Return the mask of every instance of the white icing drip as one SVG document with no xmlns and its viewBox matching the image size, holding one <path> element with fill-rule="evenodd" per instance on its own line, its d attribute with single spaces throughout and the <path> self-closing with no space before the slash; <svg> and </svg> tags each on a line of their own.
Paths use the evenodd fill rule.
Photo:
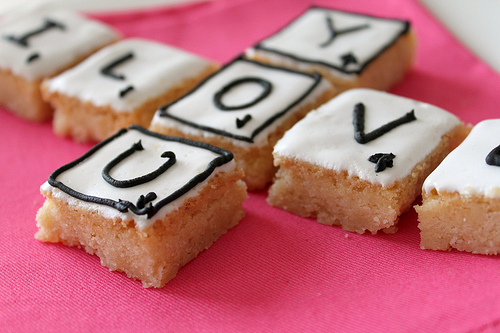
<svg viewBox="0 0 500 333">
<path fill-rule="evenodd" d="M 338 11 L 319 8 L 311 8 L 283 29 L 270 37 L 260 42 L 260 46 L 268 50 L 254 50 L 258 53 L 264 51 L 266 55 L 275 50 L 308 61 L 321 62 L 350 71 L 359 71 L 362 67 L 382 50 L 393 42 L 406 28 L 405 22 L 400 21 L 373 17 Z M 324 47 L 320 47 L 329 41 L 331 34 L 327 18 L 330 18 L 336 31 L 341 31 L 350 28 L 368 26 L 352 32 L 337 34 L 332 43 Z M 355 56 L 357 62 L 350 62 L 344 67 L 343 56 L 350 53 Z M 287 59 L 279 54 L 275 54 L 276 59 Z M 303 67 L 308 67 L 306 62 Z"/>
<path fill-rule="evenodd" d="M 387 186 L 407 176 L 415 166 L 429 154 L 439 144 L 441 137 L 461 122 L 457 117 L 435 106 L 382 92 L 369 89 L 352 89 L 339 95 L 316 110 L 311 112 L 291 129 L 285 135 L 276 145 L 274 151 L 275 155 L 296 159 L 337 171 L 347 171 L 350 176 L 355 176 L 371 182 Z M 354 106 L 361 102 L 366 106 L 365 123 L 365 132 L 367 133 L 414 110 L 417 120 L 397 127 L 376 139 L 365 144 L 359 144 L 354 139 L 353 114 Z M 368 161 L 368 157 L 378 153 L 392 153 L 396 155 L 393 167 L 381 172 L 375 173 L 375 164 Z"/>
<path fill-rule="evenodd" d="M 167 108 L 167 113 L 194 123 L 246 137 L 250 137 L 253 131 L 274 115 L 282 111 L 310 89 L 314 83 L 314 79 L 310 76 L 299 74 L 285 70 L 263 67 L 254 63 L 245 61 L 236 61 L 215 75 L 193 93 Z M 258 77 L 270 81 L 273 86 L 271 94 L 261 101 L 253 106 L 239 110 L 231 111 L 222 111 L 216 107 L 213 101 L 213 96 L 223 87 L 234 80 L 247 77 Z M 268 135 L 285 119 L 303 106 L 315 100 L 333 86 L 327 81 L 322 79 L 314 90 L 284 116 L 279 118 L 260 132 L 254 139 L 254 144 L 238 139 L 231 140 L 237 145 L 246 146 L 250 144 L 263 145 L 267 143 Z M 262 89 L 254 83 L 241 85 L 224 95 L 224 103 L 230 105 L 240 105 L 248 102 L 261 93 Z M 152 126 L 160 126 L 170 128 L 177 128 L 188 134 L 204 137 L 216 136 L 217 134 L 180 123 L 167 117 L 160 117 L 157 111 L 152 121 Z M 253 118 L 242 128 L 236 128 L 236 118 L 242 119 L 248 114 Z"/>
<path fill-rule="evenodd" d="M 140 106 L 148 100 L 159 96 L 174 87 L 182 84 L 184 80 L 197 77 L 209 68 L 211 62 L 189 53 L 173 47 L 146 40 L 136 39 L 126 39 L 102 49 L 78 65 L 52 79 L 48 83 L 49 91 L 55 91 L 90 102 L 96 106 L 110 106 L 117 112 L 129 112 Z M 129 52 L 133 52 L 133 58 L 116 66 L 112 71 L 125 76 L 125 80 L 118 80 L 100 73 L 100 70 Z M 120 92 L 129 86 L 133 86 L 133 90 L 120 98 Z"/>
<path fill-rule="evenodd" d="M 475 126 L 469 135 L 460 146 L 449 154 L 445 159 L 424 182 L 423 188 L 425 192 L 430 192 L 435 188 L 438 193 L 447 192 L 457 192 L 463 195 L 480 195 L 492 198 L 500 198 L 500 167 L 486 164 L 485 159 L 488 154 L 500 144 L 500 119 L 482 121 Z"/>
<path fill-rule="evenodd" d="M 140 196 L 152 192 L 157 193 L 157 199 L 153 200 L 153 205 L 167 197 L 184 185 L 195 176 L 205 170 L 209 162 L 220 155 L 205 149 L 176 142 L 162 140 L 131 129 L 126 133 L 106 145 L 78 165 L 58 175 L 57 180 L 74 190 L 84 194 L 118 201 L 119 199 L 129 201 L 135 204 Z M 182 196 L 161 208 L 151 219 L 144 215 L 137 215 L 130 211 L 123 213 L 109 206 L 80 200 L 52 186 L 47 182 L 41 186 L 41 192 L 45 195 L 51 193 L 53 197 L 63 200 L 71 205 L 98 212 L 104 217 L 110 219 L 134 220 L 137 228 L 144 229 L 148 227 L 158 219 L 163 219 L 165 215 L 179 208 L 186 199 L 196 196 L 199 192 L 216 173 L 233 171 L 236 165 L 233 160 L 215 169 L 209 177 Z M 149 173 L 166 161 L 159 156 L 165 151 L 174 151 L 177 161 L 171 168 L 151 182 L 128 188 L 118 188 L 109 184 L 103 179 L 101 172 L 105 165 L 118 155 L 129 148 L 140 139 L 145 150 L 135 153 L 116 166 L 110 175 L 119 180 L 134 178 Z"/>
<path fill-rule="evenodd" d="M 90 20 L 72 11 L 61 9 L 52 9 L 45 7 L 41 7 L 29 13 L 15 14 L 3 18 L 0 28 L 0 67 L 10 71 L 28 80 L 34 80 L 53 75 L 72 64 L 78 59 L 103 46 L 119 39 L 119 34 L 110 27 L 96 21 Z M 64 30 L 53 28 L 39 34 L 34 35 L 28 39 L 28 47 L 24 47 L 5 38 L 5 36 L 19 37 L 43 27 L 47 18 L 64 25 Z M 35 53 L 39 54 L 38 58 L 30 62 L 26 60 Z"/>
</svg>

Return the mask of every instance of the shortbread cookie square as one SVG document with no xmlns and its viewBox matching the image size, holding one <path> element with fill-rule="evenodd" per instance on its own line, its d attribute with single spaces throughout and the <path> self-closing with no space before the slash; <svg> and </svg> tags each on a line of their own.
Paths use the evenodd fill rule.
<svg viewBox="0 0 500 333">
<path fill-rule="evenodd" d="M 121 41 L 102 49 L 78 65 L 44 83 L 42 87 L 43 96 L 55 109 L 53 124 L 55 133 L 61 136 L 69 136 L 78 141 L 102 141 L 121 128 L 134 124 L 147 127 L 159 106 L 173 101 L 191 89 L 200 81 L 218 68 L 216 63 L 177 48 L 152 41 L 134 38 Z"/>
<path fill-rule="evenodd" d="M 477 124 L 462 144 L 447 156 L 444 160 L 425 181 L 423 187 L 423 198 L 421 206 L 415 206 L 418 216 L 422 249 L 443 250 L 457 249 L 457 250 L 490 255 L 500 253 L 500 119 L 482 121 Z"/>
<path fill-rule="evenodd" d="M 99 255 L 102 264 L 110 269 L 124 272 L 131 278 L 141 280 L 145 287 L 162 287 L 177 274 L 178 270 L 238 223 L 245 215 L 241 205 L 247 196 L 242 170 L 236 165 L 230 152 L 205 144 L 181 138 L 165 136 L 150 132 L 141 127 L 132 126 L 101 142 L 80 158 L 54 171 L 40 189 L 46 200 L 36 217 L 39 230 L 34 237 L 45 242 L 60 242 L 67 245 L 82 247 L 89 253 Z"/>
<path fill-rule="evenodd" d="M 272 161 L 272 150 L 274 145 L 287 129 L 303 117 L 307 112 L 332 98 L 337 93 L 329 82 L 316 73 L 309 74 L 256 62 L 239 57 L 228 64 L 177 101 L 160 108 L 153 119 L 150 129 L 164 134 L 180 136 L 209 143 L 226 149 L 234 153 L 236 161 L 245 172 L 245 181 L 250 190 L 263 189 L 271 180 L 276 170 Z"/>
<path fill-rule="evenodd" d="M 341 90 L 345 90 L 358 87 L 364 87 L 383 90 L 387 90 L 399 82 L 412 65 L 415 56 L 416 40 L 409 21 L 376 17 L 331 9 L 316 7 L 311 7 L 281 30 L 248 49 L 245 53 L 252 59 L 302 70 L 319 72 Z"/>
<path fill-rule="evenodd" d="M 268 203 L 304 217 L 312 217 L 327 225 L 339 225 L 346 230 L 361 233 L 368 231 L 374 234 L 378 231 L 394 232 L 400 215 L 408 209 L 420 194 L 423 181 L 451 150 L 459 144 L 467 134 L 467 129 L 457 117 L 435 106 L 371 89 L 354 89 L 343 93 L 309 114 L 285 134 L 274 148 L 274 164 L 279 167 L 276 178 L 269 191 Z"/>
<path fill-rule="evenodd" d="M 49 119 L 52 115 L 52 110 L 48 104 L 43 101 L 40 90 L 40 84 L 43 79 L 54 76 L 68 68 L 72 67 L 97 50 L 119 39 L 119 34 L 109 26 L 87 18 L 75 12 L 63 9 L 54 9 L 43 6 L 30 11 L 3 16 L 0 26 L 0 105 L 6 108 L 19 116 L 32 121 L 43 121 Z"/>
</svg>

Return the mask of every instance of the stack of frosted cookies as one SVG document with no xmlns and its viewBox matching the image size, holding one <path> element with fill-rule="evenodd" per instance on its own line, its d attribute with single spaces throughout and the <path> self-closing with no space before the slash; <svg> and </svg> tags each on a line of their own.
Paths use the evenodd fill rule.
<svg viewBox="0 0 500 333">
<path fill-rule="evenodd" d="M 0 28 L 0 104 L 19 116 L 32 121 L 43 121 L 49 119 L 52 115 L 52 108 L 41 98 L 40 84 L 44 79 L 54 76 L 75 65 L 99 49 L 118 40 L 120 35 L 110 27 L 99 22 L 88 19 L 77 13 L 67 10 L 42 7 L 32 11 L 2 17 Z"/>
</svg>

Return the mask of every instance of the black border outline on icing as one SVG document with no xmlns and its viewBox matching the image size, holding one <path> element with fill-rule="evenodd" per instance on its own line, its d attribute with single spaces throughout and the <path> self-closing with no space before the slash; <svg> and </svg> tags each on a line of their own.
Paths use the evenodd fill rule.
<svg viewBox="0 0 500 333">
<path fill-rule="evenodd" d="M 312 6 L 300 14 L 279 30 L 263 39 L 252 47 L 257 50 L 262 50 L 282 56 L 290 58 L 296 61 L 313 64 L 316 64 L 325 66 L 346 74 L 353 74 L 360 75 L 366 67 L 399 39 L 403 35 L 409 32 L 410 28 L 410 21 L 398 19 L 382 17 L 340 10 L 317 6 Z M 358 16 L 362 16 L 377 20 L 397 21 L 403 23 L 403 28 L 401 32 L 395 36 L 396 37 L 384 46 L 370 58 L 363 63 L 358 70 L 346 70 L 345 68 L 319 60 L 307 59 L 293 54 L 262 46 L 262 42 L 280 33 L 288 28 L 293 23 L 307 12 L 311 10 L 330 11 L 341 13 L 345 13 Z"/>
<path fill-rule="evenodd" d="M 148 218 L 153 217 L 161 208 L 184 195 L 200 183 L 207 179 L 213 172 L 218 167 L 230 162 L 233 158 L 233 154 L 228 151 L 202 142 L 198 142 L 184 138 L 167 136 L 150 131 L 137 125 L 132 125 L 127 129 L 122 129 L 112 136 L 96 145 L 83 155 L 77 159 L 59 168 L 52 172 L 48 179 L 48 183 L 52 186 L 57 188 L 69 195 L 80 200 L 84 201 L 108 206 L 114 208 L 123 213 L 127 212 L 130 209 L 140 213 L 138 215 L 148 214 Z M 66 171 L 76 166 L 90 157 L 100 149 L 129 131 L 130 130 L 136 130 L 146 135 L 163 140 L 176 142 L 208 150 L 220 155 L 209 162 L 206 169 L 192 178 L 184 185 L 165 198 L 153 205 L 148 209 L 143 211 L 134 209 L 135 205 L 128 201 L 117 201 L 110 199 L 87 195 L 72 189 L 56 179 L 60 175 Z"/>
<path fill-rule="evenodd" d="M 255 77 L 243 77 L 238 79 L 234 80 L 227 84 L 218 91 L 217 91 L 213 97 L 213 101 L 217 108 L 223 111 L 230 111 L 239 110 L 251 107 L 257 104 L 262 100 L 266 98 L 273 91 L 273 86 L 271 82 L 267 80 L 261 78 Z M 264 89 L 260 95 L 253 100 L 247 103 L 235 106 L 226 106 L 222 101 L 222 97 L 234 87 L 241 83 L 245 83 L 247 82 L 251 82 L 259 84 Z"/>
<path fill-rule="evenodd" d="M 316 72 L 313 74 L 278 66 L 263 63 L 245 58 L 244 55 L 240 55 L 231 61 L 199 83 L 196 87 L 175 101 L 166 105 L 162 106 L 158 109 L 160 117 L 166 117 L 195 128 L 231 138 L 234 139 L 254 143 L 254 138 L 263 130 L 270 125 L 277 119 L 281 117 L 301 102 L 318 86 L 322 79 L 322 76 Z M 215 76 L 226 69 L 233 64 L 240 61 L 251 63 L 261 67 L 288 72 L 309 77 L 313 79 L 313 83 L 309 89 L 304 94 L 300 96 L 284 109 L 270 117 L 252 132 L 250 136 L 237 135 L 226 131 L 207 126 L 199 125 L 193 122 L 172 115 L 168 113 L 168 108 L 194 93 Z"/>
</svg>

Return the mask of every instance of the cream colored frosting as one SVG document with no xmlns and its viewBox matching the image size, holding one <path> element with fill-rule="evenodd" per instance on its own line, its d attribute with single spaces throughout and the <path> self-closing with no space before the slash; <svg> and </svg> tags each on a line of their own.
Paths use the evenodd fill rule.
<svg viewBox="0 0 500 333">
<path fill-rule="evenodd" d="M 439 144 L 441 137 L 460 123 L 459 119 L 450 113 L 435 106 L 383 92 L 367 89 L 351 89 L 339 95 L 316 110 L 312 111 L 285 134 L 275 147 L 274 155 L 300 160 L 336 171 L 347 171 L 350 176 L 355 176 L 370 182 L 387 186 L 403 178 Z M 362 145 L 354 140 L 353 113 L 355 105 L 361 102 L 365 105 L 365 133 L 370 132 L 414 110 L 416 120 L 399 126 L 374 140 Z M 381 172 L 375 172 L 375 164 L 367 160 L 376 153 L 391 153 L 395 155 L 394 166 Z"/>
<path fill-rule="evenodd" d="M 155 98 L 172 88 L 182 84 L 184 80 L 197 77 L 207 70 L 211 64 L 211 62 L 192 54 L 173 47 L 154 42 L 141 39 L 126 39 L 104 48 L 94 54 L 78 65 L 50 80 L 47 85 L 49 91 L 55 91 L 90 102 L 97 106 L 110 106 L 117 112 L 129 112 L 140 106 L 151 98 Z M 118 80 L 112 77 L 101 74 L 101 69 L 130 52 L 133 53 L 133 57 L 116 66 L 112 71 L 124 76 L 125 80 Z M 133 86 L 133 90 L 120 98 L 120 92 L 129 86 Z"/>
<path fill-rule="evenodd" d="M 315 87 L 316 79 L 312 76 L 280 68 L 271 67 L 240 59 L 235 61 L 214 75 L 190 94 L 179 100 L 165 109 L 167 113 L 199 126 L 208 127 L 216 131 L 222 131 L 249 138 L 255 130 L 305 95 L 301 101 L 282 116 L 277 118 L 253 138 L 253 143 L 248 142 L 237 139 L 231 140 L 236 144 L 243 145 L 254 144 L 259 145 L 267 143 L 268 134 L 274 130 L 284 119 L 306 104 L 315 100 L 333 86 L 323 78 Z M 214 97 L 217 92 L 229 83 L 239 79 L 250 77 L 259 78 L 269 81 L 272 85 L 272 90 L 270 94 L 255 105 L 238 110 L 224 111 L 217 107 L 214 102 Z M 230 106 L 241 105 L 250 102 L 263 93 L 263 88 L 256 83 L 244 83 L 230 90 L 223 97 L 223 102 Z M 201 136 L 214 136 L 218 134 L 188 125 L 167 117 L 160 116 L 161 112 L 157 112 L 152 121 L 152 125 L 179 129 L 186 133 Z M 236 119 L 242 119 L 247 115 L 251 115 L 251 120 L 241 128 L 237 128 Z"/>
<path fill-rule="evenodd" d="M 393 43 L 407 28 L 407 22 L 397 20 L 385 19 L 346 12 L 312 7 L 280 31 L 260 42 L 258 47 L 247 49 L 248 56 L 260 55 L 300 67 L 308 68 L 308 62 L 327 64 L 333 73 L 341 76 L 345 79 L 353 79 L 362 68 L 382 51 Z M 338 33 L 331 43 L 328 43 L 332 35 L 327 18 L 331 19 L 335 32 L 356 27 L 363 27 L 356 31 L 344 33 Z M 343 55 L 351 54 L 356 58 L 356 62 L 350 62 L 344 67 Z"/>
<path fill-rule="evenodd" d="M 56 180 L 76 191 L 85 195 L 114 200 L 125 200 L 135 204 L 141 195 L 145 195 L 151 192 L 156 192 L 157 198 L 151 202 L 155 205 L 178 190 L 194 177 L 205 171 L 209 163 L 221 155 L 210 150 L 173 141 L 169 141 L 145 134 L 137 130 L 131 129 L 124 134 L 103 146 L 82 162 L 60 174 Z M 129 210 L 124 213 L 107 205 L 84 201 L 72 196 L 56 187 L 52 186 L 47 182 L 41 186 L 41 192 L 46 195 L 50 193 L 55 197 L 82 208 L 99 212 L 103 216 L 110 219 L 119 218 L 126 221 L 134 220 L 138 228 L 145 229 L 158 219 L 162 219 L 165 215 L 181 206 L 186 199 L 195 196 L 214 174 L 221 172 L 229 172 L 235 169 L 236 163 L 232 160 L 215 169 L 209 177 L 181 197 L 164 206 L 153 216 L 149 218 L 145 215 L 138 215 Z M 139 177 L 153 171 L 167 161 L 160 156 L 164 151 L 173 151 L 176 156 L 176 163 L 155 179 L 149 182 L 136 186 L 125 188 L 114 187 L 104 180 L 101 173 L 104 167 L 117 156 L 128 149 L 140 140 L 145 150 L 138 151 L 124 160 L 111 170 L 111 176 L 119 180 L 124 180 Z"/>
<path fill-rule="evenodd" d="M 436 189 L 438 193 L 447 192 L 457 192 L 463 195 L 479 195 L 494 198 L 500 198 L 500 166 L 488 165 L 485 161 L 487 155 L 495 148 L 500 145 L 500 119 L 482 121 L 475 126 L 469 135 L 460 146 L 450 153 L 444 160 L 424 182 L 423 189 L 426 193 Z"/>
<path fill-rule="evenodd" d="M 77 13 L 69 10 L 44 7 L 38 7 L 34 11 L 18 13 L 3 17 L 0 26 L 0 67 L 24 78 L 28 80 L 33 80 L 53 75 L 72 64 L 78 59 L 101 47 L 119 39 L 119 34 L 110 27 L 96 21 L 88 19 Z M 7 39 L 7 36 L 13 36 L 17 38 L 35 31 L 44 27 L 46 18 L 62 25 L 65 29 L 53 28 L 27 38 L 29 46 L 25 47 Z M 38 58 L 28 63 L 27 59 L 34 54 L 38 54 Z"/>
</svg>

